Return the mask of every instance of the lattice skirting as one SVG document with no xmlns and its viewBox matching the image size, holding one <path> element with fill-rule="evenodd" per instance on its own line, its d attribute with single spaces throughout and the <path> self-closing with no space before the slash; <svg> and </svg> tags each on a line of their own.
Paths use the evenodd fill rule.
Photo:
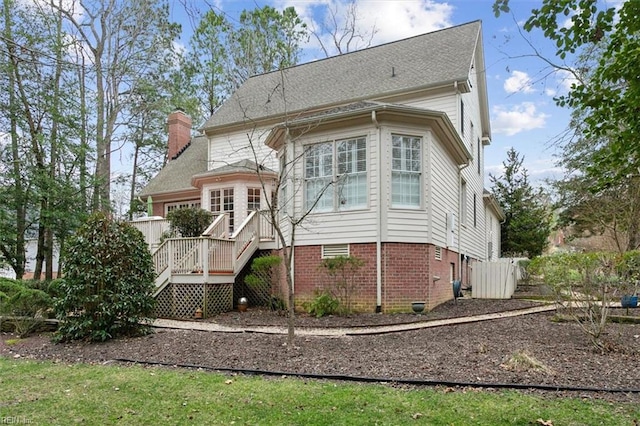
<svg viewBox="0 0 640 426">
<path fill-rule="evenodd" d="M 156 316 L 160 318 L 173 318 L 190 319 L 194 317 L 195 312 L 198 308 L 202 309 L 204 318 L 223 312 L 231 311 L 233 308 L 233 284 L 190 284 L 170 283 L 157 297 Z"/>
</svg>

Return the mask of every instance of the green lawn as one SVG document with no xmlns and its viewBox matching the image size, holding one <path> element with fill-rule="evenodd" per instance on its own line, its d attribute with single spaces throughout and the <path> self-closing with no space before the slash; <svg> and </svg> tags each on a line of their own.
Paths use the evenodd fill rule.
<svg viewBox="0 0 640 426">
<path fill-rule="evenodd" d="M 101 425 L 116 424 L 146 425 L 179 424 L 337 425 L 412 424 L 441 425 L 537 425 L 537 419 L 550 420 L 554 426 L 567 425 L 632 425 L 634 420 L 640 420 L 640 407 L 629 404 L 614 404 L 576 399 L 542 398 L 515 392 L 459 391 L 439 389 L 399 389 L 384 385 L 335 383 L 327 381 L 307 381 L 291 378 L 264 379 L 259 377 L 231 376 L 208 372 L 106 365 L 71 365 L 0 358 L 0 424 L 66 425 L 78 423 Z"/>
</svg>

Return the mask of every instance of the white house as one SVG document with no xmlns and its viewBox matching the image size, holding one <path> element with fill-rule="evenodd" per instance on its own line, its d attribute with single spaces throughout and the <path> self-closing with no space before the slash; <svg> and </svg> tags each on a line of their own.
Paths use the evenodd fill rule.
<svg viewBox="0 0 640 426">
<path fill-rule="evenodd" d="M 452 298 L 451 281 L 461 279 L 463 287 L 468 284 L 471 263 L 498 258 L 501 215 L 497 202 L 483 189 L 484 148 L 491 140 L 481 23 L 477 21 L 438 31 L 249 78 L 201 127 L 202 135 L 190 138 L 191 120 L 179 111 L 169 118 L 169 164 L 144 188 L 141 197 L 152 197 L 154 214 L 163 216 L 173 208 L 195 205 L 225 216 L 226 237 L 233 240 L 254 210 L 265 209 L 279 183 L 280 214 L 297 217 L 311 210 L 303 226 L 296 230 L 294 265 L 296 300 L 308 300 L 324 285 L 319 267 L 323 257 L 344 254 L 360 257 L 366 263 L 357 276 L 356 307 L 364 311 L 409 311 L 411 301 L 425 300 L 429 309 Z M 167 273 L 159 289 L 181 281 L 176 275 Z M 264 238 L 250 250 L 279 248 Z M 231 280 L 241 267 L 237 262 Z"/>
</svg>

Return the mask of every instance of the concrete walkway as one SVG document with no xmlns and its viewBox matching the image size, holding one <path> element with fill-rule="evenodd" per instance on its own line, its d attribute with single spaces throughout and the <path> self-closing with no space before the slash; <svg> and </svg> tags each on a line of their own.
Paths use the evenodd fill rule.
<svg viewBox="0 0 640 426">
<path fill-rule="evenodd" d="M 473 316 L 433 320 L 427 320 L 420 322 L 379 326 L 338 328 L 321 328 L 295 327 L 295 335 L 300 336 L 339 337 L 390 333 L 408 331 L 436 327 L 513 317 L 557 310 L 555 305 L 544 305 L 523 309 Z M 234 333 L 241 333 L 248 332 L 270 334 L 287 334 L 287 328 L 279 326 L 259 326 L 231 327 L 209 322 L 184 321 L 165 319 L 156 319 L 151 326 L 158 328 L 182 329 L 217 332 Z"/>
</svg>

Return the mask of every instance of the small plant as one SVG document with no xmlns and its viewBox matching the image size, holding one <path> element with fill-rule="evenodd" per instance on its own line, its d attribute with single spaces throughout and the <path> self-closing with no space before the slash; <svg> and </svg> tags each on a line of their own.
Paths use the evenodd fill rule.
<svg viewBox="0 0 640 426">
<path fill-rule="evenodd" d="M 552 374 L 552 370 L 526 351 L 517 351 L 509 357 L 505 363 L 501 364 L 501 367 L 510 371 L 522 372 L 535 371 L 541 371 L 547 374 Z"/>
<path fill-rule="evenodd" d="M 338 256 L 336 257 L 323 259 L 321 266 L 329 277 L 332 282 L 331 284 L 337 294 L 345 313 L 352 314 L 352 299 L 355 288 L 355 277 L 357 273 L 364 264 L 364 261 L 357 257 L 353 256 Z"/>
<path fill-rule="evenodd" d="M 315 292 L 314 297 L 312 301 L 308 303 L 307 308 L 308 313 L 317 317 L 318 318 L 329 315 L 335 314 L 338 310 L 340 306 L 340 301 L 329 292 L 325 290 L 321 292 Z"/>
<path fill-rule="evenodd" d="M 169 212 L 166 217 L 170 224 L 171 231 L 179 233 L 183 237 L 199 237 L 211 223 L 213 219 L 213 214 L 206 210 L 199 208 L 181 208 Z"/>
</svg>

